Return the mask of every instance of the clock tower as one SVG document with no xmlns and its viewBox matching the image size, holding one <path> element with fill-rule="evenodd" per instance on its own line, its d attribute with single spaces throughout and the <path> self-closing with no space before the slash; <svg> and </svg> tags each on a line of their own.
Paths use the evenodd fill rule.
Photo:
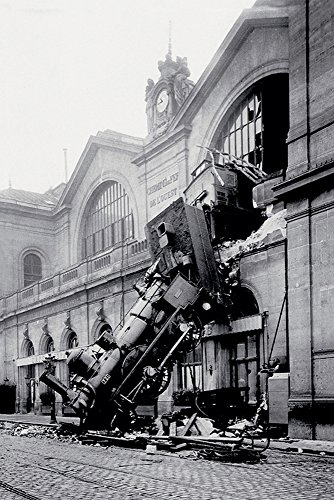
<svg viewBox="0 0 334 500">
<path fill-rule="evenodd" d="M 146 107 L 148 130 L 148 139 L 154 139 L 162 135 L 166 131 L 169 124 L 192 90 L 194 83 L 189 79 L 190 73 L 187 62 L 187 58 L 177 57 L 175 61 L 172 58 L 170 47 L 164 61 L 159 61 L 158 66 L 161 76 L 155 84 L 152 79 L 148 79 L 146 90 Z"/>
</svg>

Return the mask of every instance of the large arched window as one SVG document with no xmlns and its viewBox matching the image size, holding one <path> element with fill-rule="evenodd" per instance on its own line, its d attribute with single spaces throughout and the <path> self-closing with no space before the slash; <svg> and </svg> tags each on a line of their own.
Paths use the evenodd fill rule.
<svg viewBox="0 0 334 500">
<path fill-rule="evenodd" d="M 289 101 L 288 74 L 276 74 L 264 78 L 251 88 L 248 94 L 236 103 L 228 115 L 224 118 L 217 131 L 214 147 L 219 150 L 244 159 L 268 173 L 284 170 L 287 166 L 287 147 L 286 142 L 289 126 Z"/>
<path fill-rule="evenodd" d="M 130 208 L 129 198 L 123 187 L 118 182 L 112 182 L 102 189 L 98 193 L 93 199 L 88 210 L 85 221 L 83 243 L 83 256 L 87 257 L 109 248 L 118 243 L 132 237 L 134 232 L 133 225 L 133 214 Z"/>
<path fill-rule="evenodd" d="M 42 263 L 40 257 L 34 253 L 29 253 L 24 257 L 23 262 L 24 287 L 31 285 L 36 282 L 42 279 Z"/>
</svg>

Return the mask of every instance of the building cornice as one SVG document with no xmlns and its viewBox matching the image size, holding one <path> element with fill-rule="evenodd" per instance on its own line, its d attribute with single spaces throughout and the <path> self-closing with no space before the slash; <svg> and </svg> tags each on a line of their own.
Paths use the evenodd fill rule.
<svg viewBox="0 0 334 500">
<path fill-rule="evenodd" d="M 57 206 L 57 210 L 61 209 L 64 204 L 69 205 L 72 197 L 77 190 L 81 182 L 83 177 L 91 164 L 100 148 L 116 152 L 122 152 L 128 154 L 129 156 L 138 154 L 142 149 L 144 141 L 143 139 L 111 131 L 107 131 L 103 132 L 99 132 L 96 136 L 90 136 L 84 150 L 81 155 L 74 171 L 61 197 Z"/>
<path fill-rule="evenodd" d="M 320 164 L 315 168 L 310 169 L 294 177 L 288 179 L 279 184 L 276 185 L 272 188 L 276 198 L 281 199 L 285 199 L 293 197 L 297 191 L 299 196 L 301 191 L 308 193 L 310 189 L 314 189 L 315 185 L 328 180 L 334 175 L 334 161 L 332 157 L 330 160 L 326 161 L 322 164 Z"/>
<path fill-rule="evenodd" d="M 4 201 L 0 203 L 0 213 L 2 212 L 5 214 L 19 215 L 21 217 L 34 218 L 39 219 L 50 220 L 53 215 L 55 207 L 50 208 L 41 206 L 33 205 L 27 203 Z"/>
</svg>

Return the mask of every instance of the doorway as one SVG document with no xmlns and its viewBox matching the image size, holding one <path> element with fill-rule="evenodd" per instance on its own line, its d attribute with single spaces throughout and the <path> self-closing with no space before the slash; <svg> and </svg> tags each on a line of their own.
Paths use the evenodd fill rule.
<svg viewBox="0 0 334 500">
<path fill-rule="evenodd" d="M 250 333 L 248 334 L 238 335 L 236 339 L 235 337 L 230 344 L 229 349 L 230 381 L 230 387 L 238 388 L 243 397 L 245 403 L 252 405 L 256 405 L 259 397 L 259 380 L 258 375 L 260 368 L 260 350 L 259 333 Z"/>
</svg>

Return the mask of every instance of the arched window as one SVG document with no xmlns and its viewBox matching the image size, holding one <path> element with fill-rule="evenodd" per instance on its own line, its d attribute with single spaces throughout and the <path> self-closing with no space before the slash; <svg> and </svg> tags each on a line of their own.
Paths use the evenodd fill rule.
<svg viewBox="0 0 334 500">
<path fill-rule="evenodd" d="M 40 346 L 40 353 L 42 354 L 46 354 L 51 352 L 54 351 L 54 342 L 52 337 L 48 334 L 47 335 L 43 335 Z"/>
<path fill-rule="evenodd" d="M 36 282 L 42 279 L 42 263 L 40 257 L 34 253 L 29 253 L 24 257 L 23 262 L 24 287 L 31 285 Z"/>
<path fill-rule="evenodd" d="M 232 294 L 232 299 L 234 306 L 234 313 L 235 319 L 253 315 L 259 314 L 259 307 L 255 297 L 252 291 L 246 287 L 242 286 L 243 287 L 235 287 Z"/>
<path fill-rule="evenodd" d="M 27 339 L 24 339 L 21 350 L 21 353 L 22 357 L 28 357 L 34 355 L 35 353 L 34 347 L 32 342 L 30 339 L 26 338 Z"/>
<path fill-rule="evenodd" d="M 218 133 L 214 147 L 218 150 L 243 158 L 268 173 L 274 172 L 287 168 L 287 147 L 286 142 L 289 126 L 289 103 L 288 74 L 275 74 L 267 77 L 258 82 L 243 99 L 235 104 L 230 112 L 223 120 L 218 129 Z"/>
<path fill-rule="evenodd" d="M 72 349 L 78 346 L 78 341 L 77 334 L 72 330 L 71 330 L 68 335 L 67 340 L 67 349 Z"/>
<path fill-rule="evenodd" d="M 92 255 L 109 248 L 120 242 L 132 237 L 134 233 L 133 222 L 133 214 L 130 208 L 129 198 L 123 187 L 118 182 L 112 182 L 99 191 L 90 204 L 85 221 L 83 243 L 83 256 L 86 257 Z"/>
<path fill-rule="evenodd" d="M 48 340 L 47 338 L 46 347 L 46 353 L 50 353 L 50 352 L 54 351 L 54 342 L 51 336 L 49 336 Z"/>
<path fill-rule="evenodd" d="M 27 356 L 31 356 L 35 354 L 34 349 L 33 343 L 30 341 L 27 342 L 26 350 Z"/>
</svg>

